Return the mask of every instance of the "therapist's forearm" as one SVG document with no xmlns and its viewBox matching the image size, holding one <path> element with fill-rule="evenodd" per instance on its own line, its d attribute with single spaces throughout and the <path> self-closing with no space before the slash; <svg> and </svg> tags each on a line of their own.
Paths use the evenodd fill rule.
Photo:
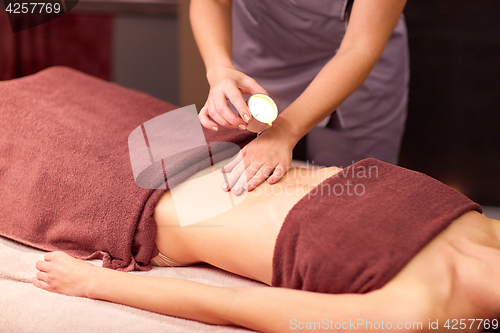
<svg viewBox="0 0 500 333">
<path fill-rule="evenodd" d="M 232 27 L 231 14 L 232 0 L 191 0 L 190 11 L 190 16 L 191 24 L 196 41 L 207 70 L 207 77 L 217 72 L 217 69 L 221 67 L 233 67 L 231 58 L 232 50 Z"/>
<path fill-rule="evenodd" d="M 337 53 L 324 67 L 303 93 L 279 116 L 283 119 L 278 123 L 284 124 L 288 127 L 287 132 L 292 141 L 297 141 L 333 111 L 365 81 L 385 49 L 386 44 L 398 22 L 407 0 L 355 0 L 353 7 L 349 24 L 344 38 Z"/>
<path fill-rule="evenodd" d="M 287 124 L 287 130 L 292 141 L 297 141 L 306 134 L 320 122 L 329 115 L 349 96 L 366 80 L 379 57 L 367 55 L 363 49 L 352 48 L 344 51 L 340 51 L 331 61 L 327 63 L 308 87 L 289 107 L 280 114 L 280 118 Z"/>
</svg>

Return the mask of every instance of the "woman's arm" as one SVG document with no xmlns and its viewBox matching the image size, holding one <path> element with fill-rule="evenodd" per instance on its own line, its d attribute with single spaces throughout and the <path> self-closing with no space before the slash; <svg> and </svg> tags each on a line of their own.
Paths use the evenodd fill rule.
<svg viewBox="0 0 500 333">
<path fill-rule="evenodd" d="M 218 124 L 227 127 L 245 129 L 246 125 L 242 118 L 248 122 L 251 116 L 242 94 L 267 93 L 256 81 L 234 68 L 231 58 L 232 54 L 232 17 L 231 12 L 232 0 L 191 0 L 190 15 L 193 32 L 207 71 L 207 78 L 210 85 L 210 91 L 205 106 L 200 110 L 199 117 L 200 121 L 204 127 L 214 130 L 218 130 Z M 241 118 L 236 116 L 229 108 L 227 99 L 231 101 L 240 114 Z"/>
<path fill-rule="evenodd" d="M 280 179 L 290 164 L 291 156 L 291 150 L 302 137 L 333 111 L 365 81 L 385 49 L 386 44 L 396 25 L 405 6 L 406 0 L 355 0 L 347 29 L 337 54 L 328 62 L 302 94 L 285 110 L 279 115 L 272 128 L 266 131 L 259 140 L 258 147 L 254 141 L 242 151 L 243 158 L 241 162 L 236 161 L 226 169 L 235 169 L 228 177 L 230 188 L 234 186 L 240 188 L 247 183 L 250 191 L 272 174 L 269 183 L 275 183 Z M 280 138 L 278 143 L 275 138 Z"/>
<path fill-rule="evenodd" d="M 67 295 L 98 299 L 126 305 L 162 314 L 196 320 L 211 324 L 228 325 L 237 325 L 264 332 L 276 332 L 293 331 L 296 324 L 308 322 L 320 322 L 324 325 L 330 320 L 337 322 L 355 322 L 359 319 L 375 321 L 416 321 L 420 300 L 418 290 L 411 295 L 405 290 L 382 290 L 362 295 L 349 294 L 341 295 L 332 295 L 269 287 L 256 288 L 208 286 L 194 282 L 172 278 L 156 277 L 121 272 L 95 266 L 80 260 L 75 259 L 61 252 L 47 253 L 44 261 L 39 261 L 36 266 L 39 271 L 32 284 L 42 289 Z M 347 331 L 354 327 L 342 327 Z"/>
</svg>

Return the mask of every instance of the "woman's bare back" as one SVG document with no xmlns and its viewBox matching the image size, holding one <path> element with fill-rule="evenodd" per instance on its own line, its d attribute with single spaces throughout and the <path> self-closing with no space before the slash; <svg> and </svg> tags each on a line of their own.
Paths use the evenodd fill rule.
<svg viewBox="0 0 500 333">
<path fill-rule="evenodd" d="M 81 296 L 124 304 L 151 311 L 218 324 L 233 324 L 264 331 L 283 331 L 290 327 L 290 319 L 298 313 L 304 321 L 334 316 L 341 323 L 363 318 L 368 322 L 388 322 L 396 324 L 402 322 L 416 324 L 410 332 L 430 331 L 429 323 L 439 322 L 441 331 L 446 323 L 453 327 L 453 320 L 458 321 L 462 329 L 461 319 L 479 318 L 487 320 L 489 327 L 497 327 L 500 314 L 500 288 L 497 283 L 500 279 L 500 221 L 489 219 L 475 210 L 461 216 L 422 249 L 392 280 L 380 289 L 364 294 L 345 294 L 339 295 L 304 292 L 283 288 L 220 288 L 172 278 L 150 277 L 104 269 L 70 257 L 61 252 L 50 253 L 37 263 L 38 272 L 32 283 L 39 288 L 68 295 Z M 293 169 L 280 184 L 283 188 L 262 184 L 260 190 L 250 194 L 236 207 L 202 222 L 182 227 L 176 212 L 172 193 L 166 193 L 154 211 L 158 226 L 157 245 L 161 252 L 173 259 L 192 263 L 204 261 L 228 270 L 270 284 L 274 245 L 281 226 L 289 210 L 304 194 L 301 190 L 307 191 L 337 169 L 323 169 L 323 175 L 310 171 L 300 174 Z M 216 172 L 196 184 L 201 188 L 221 185 Z M 476 319 L 473 327 L 468 320 L 465 331 L 479 332 L 487 326 L 478 326 L 480 321 Z M 221 191 L 212 193 L 219 199 L 228 194 Z M 212 207 L 196 207 L 192 208 L 212 210 Z M 274 195 L 264 191 L 274 189 Z"/>
<path fill-rule="evenodd" d="M 341 170 L 336 168 L 328 168 L 319 170 L 291 169 L 284 179 L 275 185 L 262 184 L 252 192 L 236 207 L 220 215 L 191 226 L 180 227 L 173 202 L 171 193 L 166 193 L 156 208 L 155 216 L 158 226 L 157 246 L 161 252 L 175 260 L 193 263 L 206 262 L 231 272 L 270 284 L 272 276 L 272 258 L 278 234 L 289 210 L 318 183 Z M 426 316 L 430 313 L 440 313 L 435 319 L 454 318 L 473 313 L 479 318 L 498 317 L 500 290 L 494 283 L 500 276 L 500 221 L 490 219 L 474 210 L 461 216 L 420 251 L 382 290 L 399 295 L 415 295 Z M 208 176 L 203 182 L 210 186 L 222 186 Z"/>
<path fill-rule="evenodd" d="M 175 260 L 188 263 L 205 262 L 231 272 L 270 284 L 272 276 L 272 260 L 274 248 L 278 234 L 289 210 L 312 189 L 322 181 L 340 171 L 341 169 L 333 167 L 312 169 L 300 168 L 291 168 L 279 183 L 271 185 L 264 182 L 251 192 L 244 192 L 245 198 L 232 196 L 233 207 L 216 216 L 194 224 L 181 227 L 173 197 L 170 191 L 163 196 L 155 210 L 155 218 L 158 226 L 156 244 L 161 253 Z M 206 185 L 217 190 L 211 194 L 221 198 L 212 198 L 210 207 L 199 202 L 191 209 L 196 212 L 213 211 L 214 201 L 223 210 L 231 193 L 223 192 L 220 171 L 216 171 L 195 179 L 201 192 Z"/>
</svg>

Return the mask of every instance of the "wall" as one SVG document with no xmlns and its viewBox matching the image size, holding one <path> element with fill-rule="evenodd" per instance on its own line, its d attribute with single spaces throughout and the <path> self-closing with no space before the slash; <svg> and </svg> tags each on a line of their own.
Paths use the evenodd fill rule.
<svg viewBox="0 0 500 333">
<path fill-rule="evenodd" d="M 204 105 L 208 95 L 209 87 L 205 73 L 205 68 L 200 54 L 197 47 L 191 28 L 189 18 L 189 0 L 180 0 L 179 5 L 179 24 L 180 28 L 179 41 L 179 48 L 180 56 L 179 61 L 180 79 L 179 83 L 180 95 L 180 104 L 183 106 L 196 104 L 198 112 Z"/>
<path fill-rule="evenodd" d="M 408 2 L 405 11 L 409 34 L 411 70 L 409 113 L 400 161 L 401 165 L 424 172 L 456 188 L 481 204 L 500 206 L 500 27 L 500 2 L 495 0 L 469 0 L 465 1 L 447 0 L 419 0 Z"/>
<path fill-rule="evenodd" d="M 142 91 L 173 104 L 179 104 L 179 85 L 178 20 L 174 17 L 155 17 L 139 15 L 116 15 L 113 21 L 113 47 L 112 80 L 120 85 Z"/>
</svg>

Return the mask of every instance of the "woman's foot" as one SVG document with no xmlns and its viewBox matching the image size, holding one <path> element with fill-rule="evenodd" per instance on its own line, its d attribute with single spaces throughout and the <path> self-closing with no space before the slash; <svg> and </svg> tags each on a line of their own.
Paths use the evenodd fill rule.
<svg viewBox="0 0 500 333">
<path fill-rule="evenodd" d="M 84 297 L 88 297 L 88 291 L 91 284 L 92 278 L 96 273 L 96 266 L 81 260 L 72 257 L 62 252 L 57 251 L 48 253 L 44 256 L 44 260 L 40 260 L 35 264 L 38 271 L 36 275 L 32 280 L 33 285 L 37 287 L 45 290 L 70 296 Z"/>
</svg>

